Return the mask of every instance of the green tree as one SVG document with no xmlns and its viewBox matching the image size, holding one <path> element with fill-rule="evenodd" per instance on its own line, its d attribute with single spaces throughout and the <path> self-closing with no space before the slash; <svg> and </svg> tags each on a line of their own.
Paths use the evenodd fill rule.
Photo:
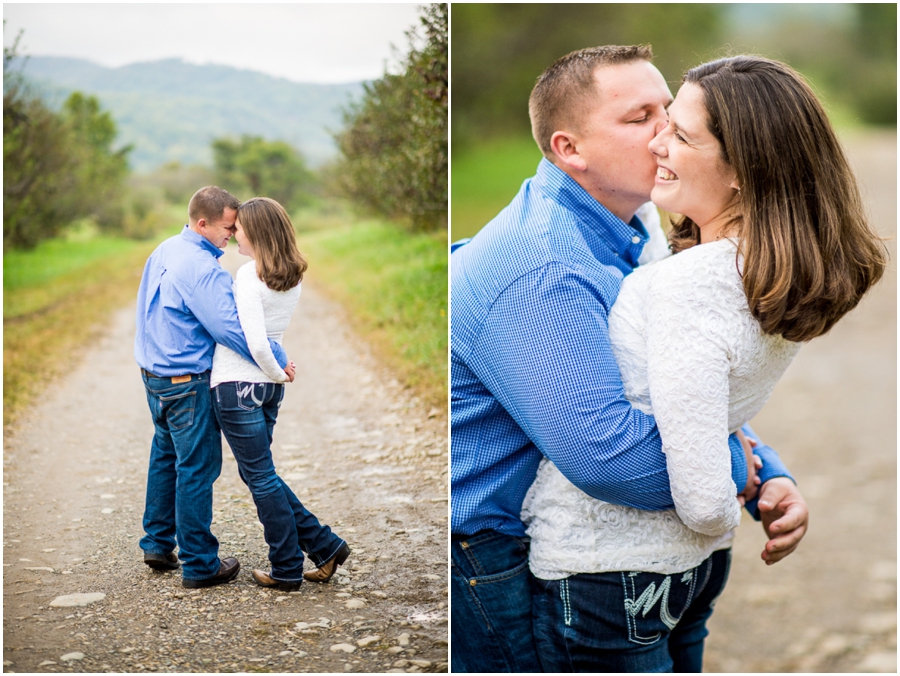
<svg viewBox="0 0 900 676">
<path fill-rule="evenodd" d="M 265 196 L 274 199 L 290 210 L 307 202 L 313 187 L 313 177 L 299 152 L 285 141 L 268 141 L 260 137 L 245 135 L 239 140 L 225 138 L 213 140 L 212 146 L 217 183 L 238 194 L 247 193 L 251 196 Z"/>
<path fill-rule="evenodd" d="M 381 79 L 366 85 L 362 101 L 346 110 L 344 116 L 345 129 L 335 136 L 343 158 L 332 170 L 332 179 L 342 193 L 369 210 L 391 217 L 406 217 L 417 229 L 432 229 L 446 225 L 447 203 L 448 38 L 447 31 L 447 4 L 430 4 L 421 8 L 420 28 L 409 31 L 410 50 L 403 63 L 403 73 L 398 75 L 386 73 Z"/>
<path fill-rule="evenodd" d="M 127 155 L 129 147 L 115 152 L 111 147 L 116 134 L 114 123 L 108 113 L 102 112 L 96 98 L 73 93 L 65 103 L 62 113 L 54 113 L 28 87 L 20 72 L 12 69 L 21 33 L 13 45 L 3 50 L 4 96 L 3 112 L 4 134 L 4 246 L 30 248 L 41 240 L 56 235 L 75 219 L 91 216 L 107 228 L 121 227 L 121 203 L 124 180 L 128 172 Z"/>
</svg>

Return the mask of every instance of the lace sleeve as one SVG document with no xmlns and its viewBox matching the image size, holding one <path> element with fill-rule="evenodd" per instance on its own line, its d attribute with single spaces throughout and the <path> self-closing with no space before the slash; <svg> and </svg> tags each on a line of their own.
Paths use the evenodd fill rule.
<svg viewBox="0 0 900 676">
<path fill-rule="evenodd" d="M 647 317 L 648 381 L 652 408 L 661 435 L 676 513 L 686 525 L 697 532 L 714 536 L 723 534 L 740 524 L 740 506 L 736 499 L 737 490 L 732 478 L 728 423 L 730 355 L 729 338 L 739 330 L 734 320 L 741 298 L 735 299 L 734 285 L 727 272 L 700 252 L 690 251 L 660 265 L 649 286 Z"/>
<path fill-rule="evenodd" d="M 235 285 L 235 298 L 240 323 L 245 335 L 250 352 L 255 362 L 266 376 L 279 383 L 287 382 L 288 376 L 279 365 L 272 351 L 266 331 L 265 316 L 259 284 L 255 284 L 256 278 L 255 266 L 247 263 L 238 270 Z"/>
</svg>

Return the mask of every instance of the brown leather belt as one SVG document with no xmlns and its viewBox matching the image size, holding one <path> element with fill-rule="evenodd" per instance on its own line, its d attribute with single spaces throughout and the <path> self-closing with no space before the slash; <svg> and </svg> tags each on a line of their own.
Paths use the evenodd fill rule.
<svg viewBox="0 0 900 676">
<path fill-rule="evenodd" d="M 168 377 L 159 376 L 141 368 L 141 373 L 147 377 L 161 379 L 169 379 L 172 384 L 180 384 L 190 382 L 195 378 L 199 379 L 200 376 L 205 374 L 190 374 Z"/>
</svg>

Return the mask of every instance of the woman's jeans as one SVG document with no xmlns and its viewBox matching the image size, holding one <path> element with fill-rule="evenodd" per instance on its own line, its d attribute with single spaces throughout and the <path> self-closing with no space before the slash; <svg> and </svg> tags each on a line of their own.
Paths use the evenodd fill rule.
<svg viewBox="0 0 900 676">
<path fill-rule="evenodd" d="M 451 545 L 451 672 L 456 673 L 526 673 L 541 671 L 534 643 L 531 611 L 533 578 L 528 567 L 528 539 L 487 530 L 468 537 L 454 536 Z"/>
<path fill-rule="evenodd" d="M 708 632 L 705 625 L 727 580 L 731 557 L 731 549 L 717 551 L 693 570 L 670 575 L 640 572 L 620 572 L 574 575 L 561 580 L 537 580 L 534 601 L 534 622 L 536 642 L 544 672 L 658 672 L 698 673 L 702 671 L 703 644 Z"/>
<path fill-rule="evenodd" d="M 189 382 L 172 385 L 171 379 L 142 376 L 155 430 L 151 446 L 143 527 L 145 534 L 139 545 L 146 553 L 167 554 L 174 550 L 177 541 L 184 579 L 197 580 L 211 577 L 218 573 L 220 564 L 218 557 L 219 543 L 210 530 L 212 519 L 213 485 L 220 473 L 222 460 L 221 435 L 214 416 L 209 385 L 209 372 L 192 376 Z"/>
<path fill-rule="evenodd" d="M 240 476 L 250 489 L 269 549 L 269 558 L 272 565 L 271 576 L 275 580 L 289 582 L 302 581 L 304 550 L 317 567 L 331 559 L 345 542 L 334 534 L 327 525 L 321 525 L 315 516 L 305 508 L 293 492 L 276 473 L 271 450 L 272 435 L 278 412 L 284 393 L 284 385 L 273 383 L 225 382 L 212 389 L 216 417 L 237 461 Z"/>
</svg>

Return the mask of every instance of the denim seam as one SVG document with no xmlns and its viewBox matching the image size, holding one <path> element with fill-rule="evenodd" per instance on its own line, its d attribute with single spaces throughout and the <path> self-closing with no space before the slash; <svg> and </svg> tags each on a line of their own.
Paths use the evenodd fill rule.
<svg viewBox="0 0 900 676">
<path fill-rule="evenodd" d="M 494 633 L 490 621 L 485 612 L 482 604 L 475 593 L 475 591 L 471 585 L 467 585 L 466 592 L 471 598 L 488 631 L 489 633 Z M 465 575 L 464 575 L 455 562 L 451 562 L 451 567 L 456 569 L 464 579 L 470 579 Z"/>
<path fill-rule="evenodd" d="M 732 552 L 730 548 L 727 551 L 727 553 L 724 574 L 724 581 L 717 595 L 710 601 L 709 608 L 713 610 L 725 587 L 730 573 L 730 569 L 732 558 Z M 710 567 L 710 574 L 712 569 L 712 561 Z"/>
<path fill-rule="evenodd" d="M 633 602 L 636 595 L 633 578 L 638 573 L 632 573 L 628 575 L 632 580 L 632 592 L 629 597 L 626 573 L 623 571 L 621 575 L 623 587 L 625 594 L 624 612 L 628 629 L 628 640 L 639 645 L 651 645 L 659 641 L 662 635 L 659 631 L 654 638 L 637 636 L 636 617 L 629 612 L 627 603 L 629 600 Z"/>
<path fill-rule="evenodd" d="M 568 579 L 563 579 L 560 583 L 560 590 L 563 603 L 564 617 L 564 622 L 566 626 L 571 626 L 572 622 L 571 608 L 568 584 Z"/>
<path fill-rule="evenodd" d="M 336 556 L 341 547 L 347 543 L 344 540 L 339 538 L 339 541 L 334 550 L 329 555 L 325 557 L 320 561 L 316 562 L 312 554 L 310 554 L 310 557 L 316 565 L 317 568 L 329 561 Z"/>
</svg>

